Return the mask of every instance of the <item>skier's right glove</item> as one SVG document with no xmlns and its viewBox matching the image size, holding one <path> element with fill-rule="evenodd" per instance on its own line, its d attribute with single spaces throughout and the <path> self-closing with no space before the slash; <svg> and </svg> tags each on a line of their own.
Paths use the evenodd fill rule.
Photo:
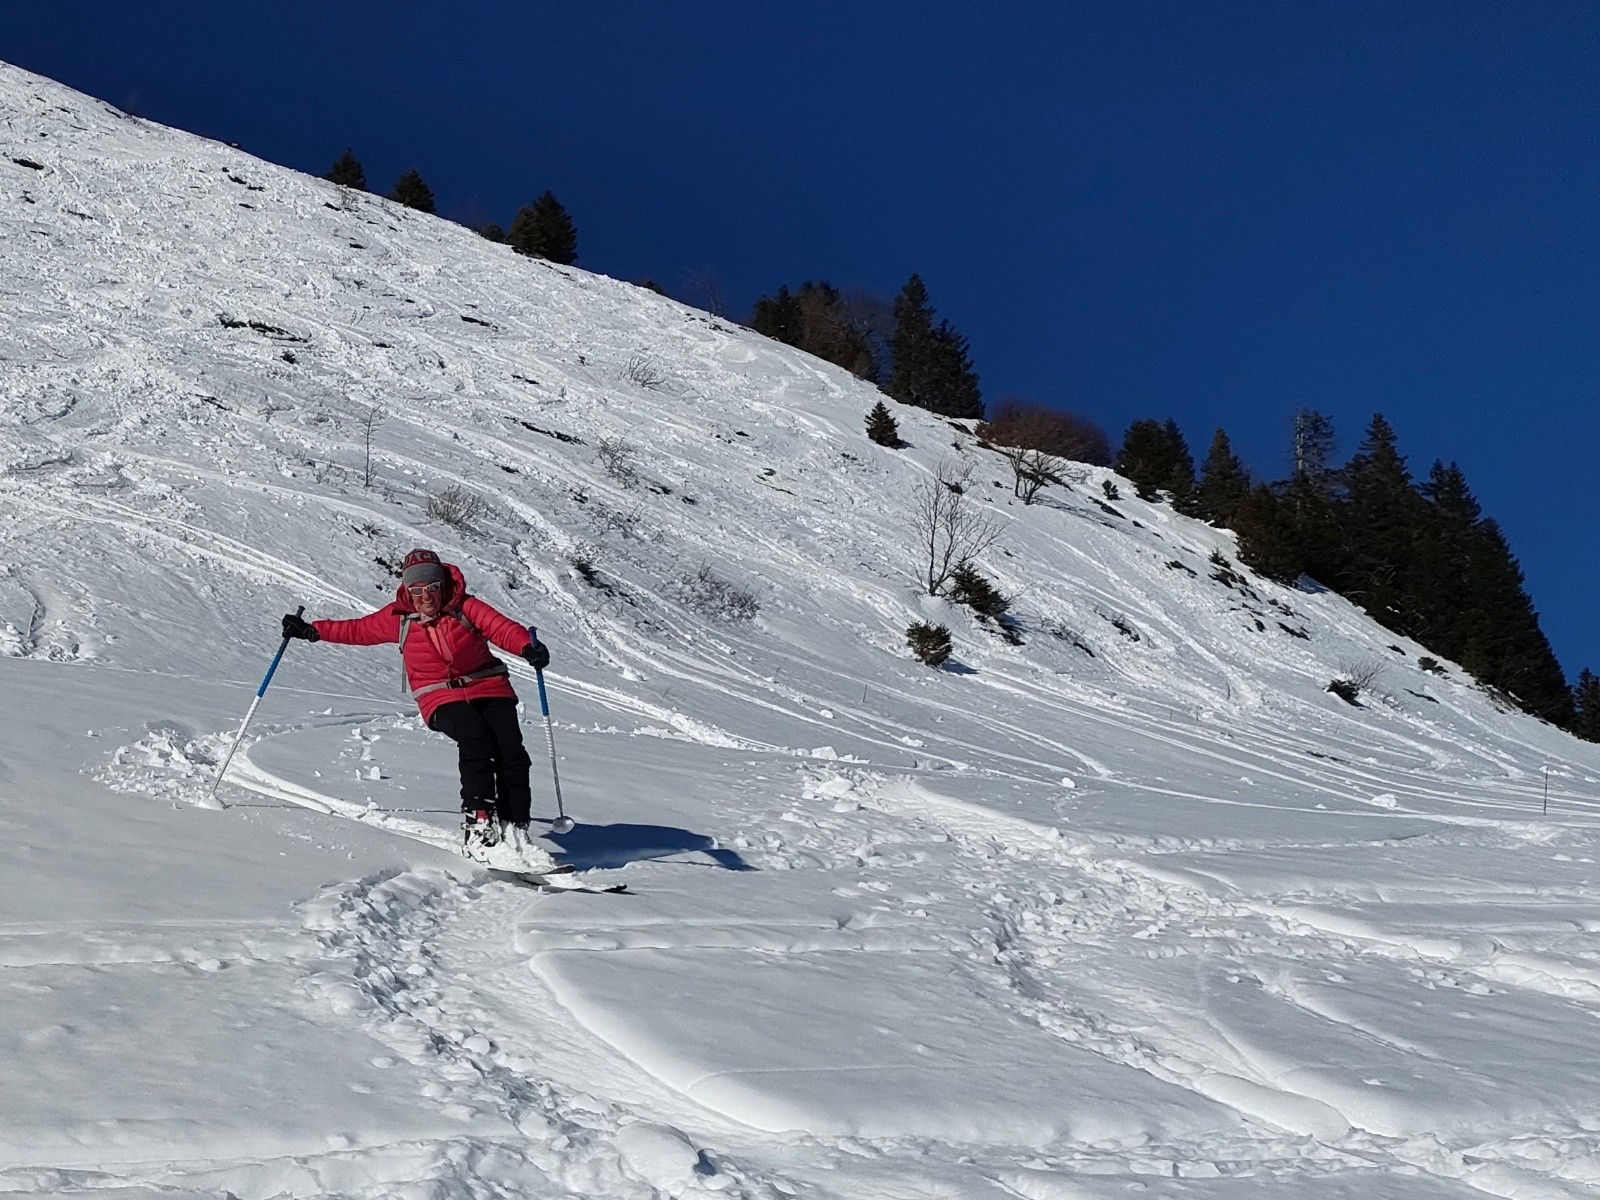
<svg viewBox="0 0 1600 1200">
<path fill-rule="evenodd" d="M 522 652 L 522 657 L 537 670 L 541 671 L 549 666 L 550 660 L 549 650 L 542 642 L 534 641 Z"/>
<path fill-rule="evenodd" d="M 312 624 L 308 623 L 296 614 L 291 613 L 283 615 L 282 622 L 282 636 L 287 639 L 298 638 L 313 642 L 320 640 L 320 636 Z"/>
</svg>

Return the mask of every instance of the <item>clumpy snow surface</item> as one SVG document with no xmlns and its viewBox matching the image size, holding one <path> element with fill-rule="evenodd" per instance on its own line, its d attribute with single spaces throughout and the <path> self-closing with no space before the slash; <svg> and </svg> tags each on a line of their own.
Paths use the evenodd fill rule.
<svg viewBox="0 0 1600 1200">
<path fill-rule="evenodd" d="M 873 446 L 861 427 L 877 393 L 839 370 L 617 280 L 517 257 L 457 227 L 139 120 L 11 67 L 0 71 L 0 870 L 0 1193 L 45 1196 L 629 1197 L 1359 1198 L 1580 1197 L 1600 1182 L 1600 885 L 1595 878 L 1598 752 L 1500 703 L 1330 594 L 1265 583 L 1238 567 L 1231 536 L 1140 501 L 1108 472 L 1083 466 L 1024 507 L 1002 460 L 958 424 L 897 408 L 905 449 Z M 490 603 L 540 628 L 570 833 L 541 840 L 591 887 L 625 882 L 632 894 L 541 890 L 495 879 L 456 854 L 454 752 L 399 692 L 394 649 L 292 644 L 212 811 L 200 805 L 278 639 L 278 614 L 353 617 L 391 595 L 397 561 L 414 545 L 437 547 Z M 1010 631 L 920 593 L 914 501 L 942 463 L 970 472 L 962 497 L 1000 528 L 978 566 L 1014 599 Z M 955 659 L 933 671 L 906 654 L 905 627 L 926 617 L 951 626 Z M 524 708 L 541 821 L 555 813 L 537 704 Z M 1370 675 L 1357 706 L 1325 691 L 1331 678 Z M 525 702 L 536 696 L 530 671 L 510 663 Z"/>
</svg>

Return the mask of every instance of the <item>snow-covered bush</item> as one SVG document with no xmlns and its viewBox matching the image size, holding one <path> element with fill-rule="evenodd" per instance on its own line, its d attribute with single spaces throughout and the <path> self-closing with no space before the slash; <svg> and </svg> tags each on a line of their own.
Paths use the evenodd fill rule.
<svg viewBox="0 0 1600 1200">
<path fill-rule="evenodd" d="M 1327 684 L 1325 690 L 1332 693 L 1354 706 L 1359 706 L 1360 687 L 1353 681 L 1345 678 L 1335 678 Z"/>
<path fill-rule="evenodd" d="M 666 381 L 665 371 L 653 357 L 641 351 L 632 355 L 622 369 L 623 379 L 643 389 L 652 390 L 660 388 Z"/>
<path fill-rule="evenodd" d="M 596 457 L 608 477 L 624 488 L 632 488 L 638 484 L 638 473 L 635 460 L 638 452 L 635 446 L 621 437 L 609 436 L 600 439 L 596 445 Z"/>
<path fill-rule="evenodd" d="M 918 621 L 907 628 L 906 641 L 914 656 L 926 665 L 937 667 L 944 665 L 951 656 L 953 648 L 949 629 L 945 626 Z"/>
<path fill-rule="evenodd" d="M 702 564 L 694 574 L 681 577 L 678 583 L 679 598 L 689 607 L 705 616 L 723 620 L 742 621 L 753 619 L 759 611 L 760 605 L 753 592 L 719 577 L 708 564 Z"/>
<path fill-rule="evenodd" d="M 477 519 L 484 515 L 488 507 L 483 498 L 456 486 L 452 486 L 430 496 L 426 509 L 428 516 L 460 531 L 470 531 Z"/>
<path fill-rule="evenodd" d="M 951 572 L 947 596 L 953 601 L 967 606 L 980 616 L 998 620 L 1010 610 L 1010 599 L 1006 596 L 970 562 L 961 562 Z"/>
</svg>

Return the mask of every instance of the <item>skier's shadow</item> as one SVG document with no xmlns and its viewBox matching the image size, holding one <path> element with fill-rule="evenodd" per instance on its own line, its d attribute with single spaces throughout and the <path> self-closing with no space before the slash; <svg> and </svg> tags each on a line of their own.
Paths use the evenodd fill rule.
<svg viewBox="0 0 1600 1200">
<path fill-rule="evenodd" d="M 755 870 L 737 852 L 716 846 L 711 838 L 679 828 L 655 825 L 618 823 L 603 825 L 579 824 L 566 834 L 546 834 L 545 838 L 558 847 L 557 858 L 581 870 L 623 867 L 631 862 L 663 859 L 686 853 L 695 853 L 711 861 L 703 863 L 735 871 Z"/>
</svg>

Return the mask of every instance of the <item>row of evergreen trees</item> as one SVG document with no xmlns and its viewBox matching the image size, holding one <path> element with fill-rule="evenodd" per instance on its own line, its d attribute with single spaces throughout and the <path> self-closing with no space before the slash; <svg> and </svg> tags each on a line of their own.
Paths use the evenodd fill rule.
<svg viewBox="0 0 1600 1200">
<path fill-rule="evenodd" d="M 1331 420 L 1317 412 L 1296 414 L 1289 477 L 1275 482 L 1254 482 L 1219 428 L 1199 472 L 1176 422 L 1134 421 L 1115 464 L 1147 500 L 1163 494 L 1181 511 L 1236 531 L 1242 560 L 1267 577 L 1290 583 L 1305 574 L 1351 599 L 1380 623 L 1461 664 L 1479 681 L 1500 689 L 1527 711 L 1600 741 L 1600 683 L 1585 671 L 1576 690 L 1569 689 L 1528 595 L 1520 568 L 1499 525 L 1483 513 L 1459 466 L 1435 461 L 1425 482 L 1415 483 L 1388 420 L 1375 414 L 1357 451 L 1340 467 L 1332 462 L 1335 437 Z"/>
<path fill-rule="evenodd" d="M 845 294 L 829 283 L 808 281 L 792 293 L 786 285 L 756 301 L 749 325 L 758 332 L 832 362 L 881 387 L 896 400 L 949 417 L 982 419 L 984 405 L 968 342 L 948 321 L 937 318 L 923 281 L 914 273 L 891 304 L 869 293 Z"/>
<path fill-rule="evenodd" d="M 521 254 L 570 265 L 577 261 L 577 230 L 568 212 L 549 190 L 517 212 L 508 231 L 493 222 L 477 230 L 489 240 L 510 246 Z M 435 196 L 418 170 L 413 169 L 400 176 L 387 198 L 431 215 L 436 212 Z M 323 177 L 341 186 L 364 191 L 368 190 L 365 171 L 351 150 L 347 150 Z"/>
</svg>

